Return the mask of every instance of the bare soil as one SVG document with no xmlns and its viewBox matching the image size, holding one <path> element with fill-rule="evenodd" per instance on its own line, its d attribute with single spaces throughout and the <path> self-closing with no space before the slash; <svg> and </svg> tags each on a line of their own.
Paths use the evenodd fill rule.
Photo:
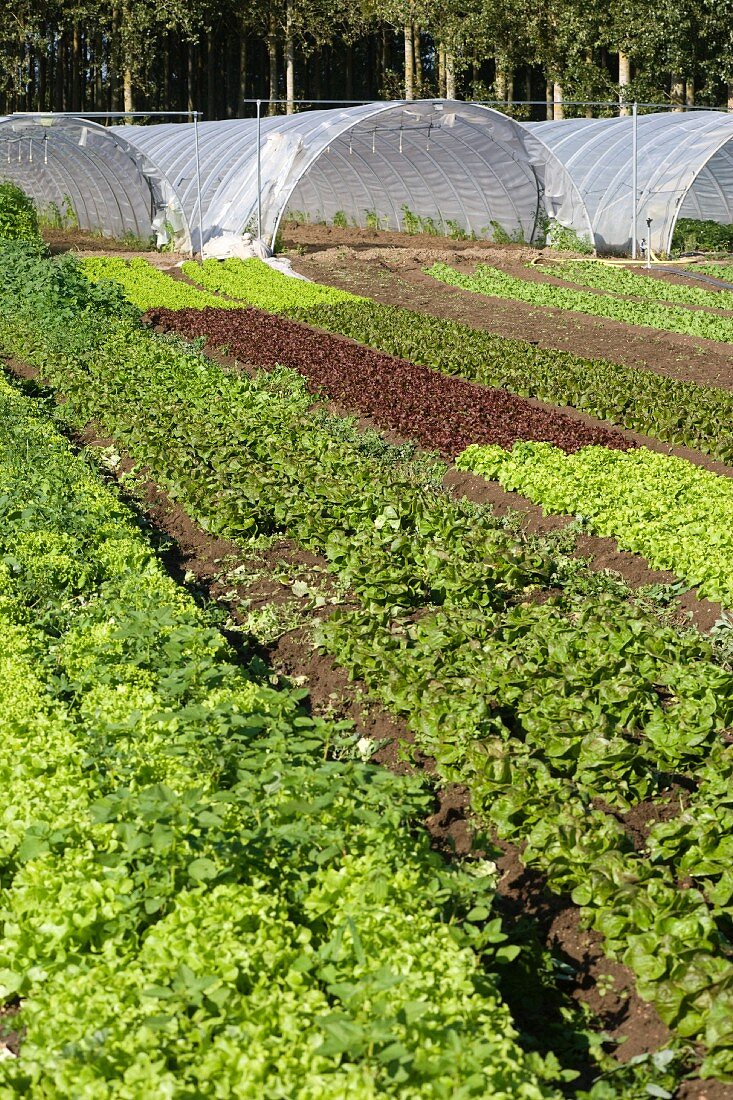
<svg viewBox="0 0 733 1100">
<path fill-rule="evenodd" d="M 288 254 L 295 270 L 312 279 L 391 304 L 459 322 L 509 338 L 532 342 L 543 348 L 562 350 L 589 358 L 600 358 L 633 367 L 653 370 L 666 377 L 729 389 L 733 387 L 733 345 L 560 310 L 480 295 L 441 283 L 424 273 L 425 268 L 438 261 L 448 262 L 460 270 L 472 271 L 478 262 L 487 262 L 523 279 L 553 280 L 526 266 L 533 259 L 550 257 L 525 247 L 500 247 L 478 242 L 440 242 L 440 246 L 416 245 L 414 237 L 410 246 L 334 244 L 326 248 L 296 242 Z"/>
</svg>

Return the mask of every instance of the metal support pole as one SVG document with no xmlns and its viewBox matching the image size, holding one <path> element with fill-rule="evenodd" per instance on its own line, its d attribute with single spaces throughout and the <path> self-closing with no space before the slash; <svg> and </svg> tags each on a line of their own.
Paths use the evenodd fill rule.
<svg viewBox="0 0 733 1100">
<path fill-rule="evenodd" d="M 262 213 L 261 190 L 261 100 L 257 99 L 257 108 L 257 231 L 258 239 L 262 239 Z"/>
<path fill-rule="evenodd" d="M 632 218 L 631 233 L 632 247 L 631 254 L 633 259 L 637 259 L 637 240 L 638 234 L 637 230 L 638 214 L 638 105 L 635 101 L 632 106 Z"/>
<path fill-rule="evenodd" d="M 203 262 L 203 228 L 202 205 L 201 177 L 198 124 L 199 114 L 197 110 L 194 114 L 194 134 L 195 150 L 197 193 L 197 209 L 199 236 L 199 250 L 200 262 Z"/>
</svg>

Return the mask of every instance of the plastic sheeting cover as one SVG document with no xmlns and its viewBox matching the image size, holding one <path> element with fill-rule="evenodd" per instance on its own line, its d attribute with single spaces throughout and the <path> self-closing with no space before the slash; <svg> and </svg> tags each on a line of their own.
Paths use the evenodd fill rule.
<svg viewBox="0 0 733 1100">
<path fill-rule="evenodd" d="M 733 144 L 733 116 L 721 112 L 697 111 L 686 113 L 667 112 L 638 116 L 638 195 L 637 240 L 647 236 L 647 218 L 651 218 L 651 246 L 656 251 L 669 251 L 677 217 L 707 218 L 724 223 L 733 223 Z M 632 157 L 633 119 L 629 116 L 611 119 L 579 119 L 525 124 L 530 132 L 541 139 L 565 165 L 586 207 L 598 251 L 629 252 L 632 238 Z"/>
<path fill-rule="evenodd" d="M 430 100 L 374 104 L 261 119 L 261 190 L 258 210 L 257 149 L 257 119 L 246 119 L 198 124 L 203 241 L 228 234 L 258 233 L 271 242 L 286 208 L 315 220 L 332 220 L 338 214 L 354 225 L 378 224 L 385 228 L 404 228 L 411 215 L 432 220 L 438 230 L 489 236 L 494 222 L 507 234 L 530 242 L 542 232 L 544 201 L 565 224 L 584 217 L 584 207 L 560 162 L 514 120 L 487 108 L 455 101 Z M 148 156 L 178 195 L 196 250 L 200 247 L 196 158 L 193 123 L 173 123 L 143 127 L 117 126 L 111 129 Z"/>
<path fill-rule="evenodd" d="M 119 238 L 129 234 L 146 239 L 150 237 L 155 219 L 165 205 L 165 183 L 149 170 L 142 156 L 106 128 L 87 120 L 60 116 L 16 116 L 0 118 L 0 178 L 12 180 L 32 197 L 41 211 L 57 208 L 62 214 L 70 211 L 80 228 Z"/>
</svg>

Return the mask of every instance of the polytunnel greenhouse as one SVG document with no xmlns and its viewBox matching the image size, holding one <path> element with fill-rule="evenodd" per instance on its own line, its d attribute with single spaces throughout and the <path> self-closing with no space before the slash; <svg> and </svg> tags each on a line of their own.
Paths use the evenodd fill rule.
<svg viewBox="0 0 733 1100">
<path fill-rule="evenodd" d="M 101 232 L 109 236 L 122 237 L 128 234 L 146 238 L 171 215 L 166 208 L 175 198 L 166 181 L 142 153 L 108 128 L 89 120 L 64 116 L 15 116 L 0 118 L 0 179 L 11 179 L 33 198 L 39 210 L 50 214 L 68 212 L 81 229 Z"/>
<path fill-rule="evenodd" d="M 395 230 L 420 228 L 452 234 L 542 243 L 547 225 L 569 226 L 601 252 L 629 252 L 632 240 L 633 118 L 581 119 L 522 124 L 481 105 L 445 100 L 381 103 L 271 117 L 214 122 L 103 126 L 86 119 L 60 115 L 15 115 L 0 120 L 0 177 L 15 180 L 44 209 L 70 211 L 80 227 L 110 236 L 172 239 L 179 249 L 195 251 L 251 233 L 271 245 L 283 216 Z M 711 111 L 641 115 L 637 122 L 637 240 L 646 236 L 650 217 L 652 249 L 668 253 L 679 216 L 733 223 L 733 116 Z"/>
<path fill-rule="evenodd" d="M 733 224 L 733 116 L 714 111 L 694 111 L 687 113 L 670 112 L 640 115 L 637 124 L 637 203 L 636 230 L 637 240 L 648 237 L 647 219 L 651 219 L 650 236 L 653 251 L 669 253 L 678 217 L 712 220 L 724 224 Z M 563 162 L 583 201 L 592 230 L 592 240 L 598 252 L 630 252 L 632 240 L 633 208 L 633 117 L 606 119 L 575 119 L 525 125 Z M 583 234 L 586 222 L 579 218 L 572 227 Z"/>
<path fill-rule="evenodd" d="M 62 116 L 12 117 L 3 121 L 8 175 L 42 204 L 69 202 L 82 226 L 120 237 L 127 232 L 144 237 L 164 227 L 180 247 L 196 250 L 214 238 L 240 235 L 248 231 L 271 243 L 286 211 L 311 221 L 334 221 L 399 230 L 417 223 L 443 232 L 489 237 L 499 233 L 529 242 L 542 240 L 548 214 L 565 224 L 584 223 L 584 207 L 567 172 L 536 136 L 505 115 L 481 106 L 454 101 L 433 100 L 374 104 L 260 119 L 259 158 L 257 119 L 228 120 L 219 122 L 102 126 Z"/>
<path fill-rule="evenodd" d="M 473 104 L 433 100 L 374 104 L 261 119 L 258 181 L 258 126 L 256 118 L 199 124 L 202 223 L 204 243 L 218 236 L 250 232 L 272 242 L 285 211 L 314 222 L 340 220 L 357 226 L 374 225 L 398 231 L 414 217 L 443 231 L 490 237 L 498 228 L 511 237 L 532 242 L 542 235 L 547 206 L 558 219 L 582 218 L 582 205 L 563 167 L 536 138 L 503 114 Z M 196 166 L 192 124 L 173 123 L 146 127 L 112 127 L 115 132 L 149 156 L 175 189 L 189 227 L 193 249 L 199 249 Z"/>
</svg>

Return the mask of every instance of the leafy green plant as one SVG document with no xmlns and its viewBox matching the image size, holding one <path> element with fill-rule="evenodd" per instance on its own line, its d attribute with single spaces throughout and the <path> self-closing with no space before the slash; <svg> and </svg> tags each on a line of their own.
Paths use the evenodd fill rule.
<svg viewBox="0 0 733 1100">
<path fill-rule="evenodd" d="M 365 223 L 367 228 L 378 231 L 385 229 L 389 229 L 389 218 L 380 218 L 380 217 L 375 209 L 367 209 L 364 211 L 365 215 Z"/>
<path fill-rule="evenodd" d="M 344 228 L 348 227 L 348 220 L 344 211 L 340 210 L 335 212 L 332 219 L 332 223 L 334 227 Z"/>
<path fill-rule="evenodd" d="M 720 223 L 715 221 L 680 217 L 675 224 L 672 242 L 672 253 L 679 253 L 685 251 L 733 251 L 733 225 Z"/>
<path fill-rule="evenodd" d="M 236 304 L 197 289 L 159 270 L 142 258 L 130 260 L 107 256 L 86 258 L 82 261 L 84 272 L 91 281 L 98 283 L 112 281 L 122 286 L 128 299 L 141 310 L 147 310 L 157 306 L 166 306 L 170 308 L 204 308 L 211 305 L 220 308 L 237 308 Z"/>
<path fill-rule="evenodd" d="M 708 307 L 714 309 L 733 310 L 733 292 L 684 285 L 671 279 L 651 277 L 641 272 L 632 271 L 624 267 L 595 262 L 566 261 L 559 267 L 555 265 L 538 265 L 539 270 L 570 282 L 615 294 L 631 296 L 638 299 Z"/>
<path fill-rule="evenodd" d="M 488 227 L 482 228 L 482 233 L 491 233 L 491 238 L 495 244 L 507 245 L 510 244 L 525 244 L 526 242 L 522 227 L 518 226 L 516 230 L 509 232 L 497 221 L 492 219 Z"/>
<path fill-rule="evenodd" d="M 455 461 L 458 467 L 499 481 L 505 489 L 522 493 L 550 513 L 582 515 L 588 531 L 617 539 L 620 548 L 643 555 L 654 568 L 673 571 L 691 585 L 699 586 L 701 595 L 733 607 L 733 482 L 685 460 L 641 448 L 622 452 L 591 446 L 569 455 L 548 443 L 517 443 L 509 453 L 498 447 L 471 446 Z"/>
<path fill-rule="evenodd" d="M 13 240 L 36 241 L 40 239 L 37 213 L 33 201 L 15 184 L 7 180 L 0 182 L 0 240 Z"/>
<path fill-rule="evenodd" d="M 566 251 L 589 255 L 593 253 L 594 249 L 593 243 L 585 236 L 570 227 L 564 226 L 555 221 L 551 221 L 547 227 L 546 244 L 556 251 Z"/>
<path fill-rule="evenodd" d="M 402 231 L 408 234 L 417 234 L 421 232 L 421 218 L 411 210 L 407 204 L 402 204 L 401 208 L 402 220 Z"/>
<path fill-rule="evenodd" d="M 451 219 L 446 219 L 445 226 L 448 237 L 455 240 L 473 240 L 477 238 L 473 232 L 468 232 L 458 221 Z"/>
<path fill-rule="evenodd" d="M 199 285 L 211 291 L 218 291 L 228 296 L 258 307 L 276 312 L 284 312 L 291 308 L 361 300 L 357 296 L 332 288 L 282 275 L 258 259 L 248 260 L 206 260 L 202 266 L 190 261 L 183 265 L 183 272 Z M 205 303 L 222 306 L 226 299 L 216 298 Z M 150 306 L 168 304 L 170 308 L 177 308 L 169 303 L 151 301 Z M 189 304 L 195 307 L 197 303 L 192 300 Z"/>
</svg>

